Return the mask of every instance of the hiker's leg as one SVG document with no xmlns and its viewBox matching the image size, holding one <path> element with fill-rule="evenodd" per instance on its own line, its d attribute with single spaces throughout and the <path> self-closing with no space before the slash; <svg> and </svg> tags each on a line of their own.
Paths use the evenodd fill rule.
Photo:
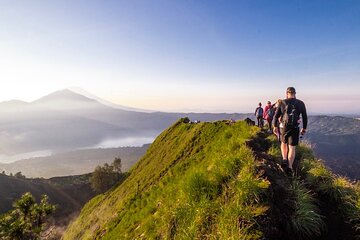
<svg viewBox="0 0 360 240">
<path fill-rule="evenodd" d="M 281 142 L 281 149 L 283 160 L 287 160 L 288 158 L 288 144 L 283 142 Z"/>
<path fill-rule="evenodd" d="M 288 147 L 289 147 L 288 155 L 289 159 L 288 158 L 289 162 L 289 168 L 291 168 L 292 169 L 295 157 L 296 147 L 297 146 L 293 146 L 289 145 Z"/>
<path fill-rule="evenodd" d="M 267 120 L 269 127 L 270 132 L 272 132 L 272 121 L 271 120 Z"/>
<path fill-rule="evenodd" d="M 288 141 L 289 139 L 289 154 L 288 152 L 289 168 L 291 168 L 292 170 L 294 162 L 296 153 L 296 147 L 299 143 L 299 136 L 300 132 L 299 128 L 298 128 L 291 130 L 291 136 L 290 134 Z"/>
</svg>

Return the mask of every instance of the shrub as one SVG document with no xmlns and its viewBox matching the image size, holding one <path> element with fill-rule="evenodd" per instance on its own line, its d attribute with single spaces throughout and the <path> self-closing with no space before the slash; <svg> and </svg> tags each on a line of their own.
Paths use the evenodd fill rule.
<svg viewBox="0 0 360 240">
<path fill-rule="evenodd" d="M 307 190 L 304 184 L 299 181 L 295 179 L 291 185 L 291 190 L 293 191 L 294 197 L 295 210 L 288 222 L 289 224 L 290 232 L 295 234 L 302 238 L 309 238 L 315 236 L 319 236 L 323 230 L 325 226 L 321 215 L 319 214 L 319 210 L 315 203 L 315 201 L 311 192 L 312 191 Z"/>
<path fill-rule="evenodd" d="M 107 163 L 102 166 L 97 166 L 92 174 L 91 178 L 90 179 L 91 187 L 97 192 L 102 193 L 108 190 L 112 187 L 125 176 L 121 171 L 121 159 L 119 158 L 115 158 L 115 159 L 111 165 L 107 164 Z"/>
<path fill-rule="evenodd" d="M 33 196 L 29 193 L 25 193 L 21 198 L 15 201 L 13 205 L 14 209 L 5 214 L 0 217 L 0 239 L 5 240 L 15 240 L 36 239 L 40 239 L 40 234 L 44 227 L 46 219 L 49 215 L 55 211 L 55 206 L 48 203 L 48 197 L 45 195 L 43 195 L 39 204 L 35 200 Z"/>
</svg>

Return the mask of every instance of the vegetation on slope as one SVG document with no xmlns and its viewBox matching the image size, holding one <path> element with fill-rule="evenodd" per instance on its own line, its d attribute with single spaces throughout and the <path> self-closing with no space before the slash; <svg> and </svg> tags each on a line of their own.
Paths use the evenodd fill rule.
<svg viewBox="0 0 360 240">
<path fill-rule="evenodd" d="M 40 199 L 43 194 L 48 195 L 50 204 L 55 204 L 57 208 L 56 212 L 52 216 L 56 225 L 67 225 L 70 219 L 81 210 L 85 203 L 95 196 L 96 194 L 92 189 L 89 180 L 92 174 L 81 175 L 75 176 L 59 177 L 48 179 L 39 179 L 18 178 L 14 176 L 13 177 L 2 174 L 0 174 L 0 215 L 12 209 L 12 204 L 15 200 L 20 198 L 24 193 L 29 192 L 37 199 Z"/>
<path fill-rule="evenodd" d="M 77 220 L 71 224 L 64 235 L 64 239 L 260 239 L 264 237 L 268 239 L 305 238 L 326 237 L 328 232 L 326 227 L 327 217 L 318 201 L 317 183 L 311 182 L 313 170 L 322 165 L 315 159 L 308 148 L 302 147 L 297 159 L 302 159 L 297 177 L 289 178 L 276 163 L 279 151 L 274 138 L 267 138 L 257 127 L 252 127 L 241 121 L 231 125 L 221 122 L 193 124 L 186 123 L 181 119 L 161 134 L 151 146 L 145 156 L 131 169 L 129 177 L 116 188 L 91 200 L 83 209 Z M 341 204 L 349 205 L 353 214 L 346 210 L 343 215 L 348 220 L 345 233 L 355 237 L 356 225 L 358 228 L 359 192 L 351 183 L 344 179 L 349 190 L 339 197 L 339 210 Z"/>
<path fill-rule="evenodd" d="M 13 205 L 14 209 L 0 216 L 0 239 L 5 240 L 17 240 L 36 239 L 40 239 L 40 235 L 43 230 L 47 220 L 48 216 L 55 211 L 55 206 L 48 203 L 48 199 L 46 195 L 42 196 L 40 203 L 36 203 L 35 198 L 29 193 L 25 193 L 21 198 L 15 201 Z"/>
</svg>

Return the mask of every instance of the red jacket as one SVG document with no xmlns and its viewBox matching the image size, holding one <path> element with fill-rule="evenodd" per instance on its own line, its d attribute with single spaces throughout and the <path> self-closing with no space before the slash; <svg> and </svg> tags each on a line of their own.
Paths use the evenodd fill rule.
<svg viewBox="0 0 360 240">
<path fill-rule="evenodd" d="M 264 111 L 264 119 L 268 120 L 272 120 L 272 118 L 268 117 L 268 110 L 271 109 L 272 105 L 266 105 Z"/>
</svg>

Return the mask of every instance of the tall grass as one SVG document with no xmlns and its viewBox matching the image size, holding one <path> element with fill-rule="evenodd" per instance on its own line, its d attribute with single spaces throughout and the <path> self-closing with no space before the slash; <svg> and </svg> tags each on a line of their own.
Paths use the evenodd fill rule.
<svg viewBox="0 0 360 240">
<path fill-rule="evenodd" d="M 319 210 L 317 206 L 312 192 L 306 188 L 304 184 L 300 180 L 294 179 L 291 184 L 291 189 L 294 195 L 295 212 L 291 216 L 288 223 L 289 228 L 289 232 L 301 239 L 308 238 L 321 235 L 321 234 L 324 229 L 325 225 L 323 219 L 323 217 L 319 214 Z"/>
<path fill-rule="evenodd" d="M 302 175 L 306 183 L 319 194 L 322 195 L 335 205 L 334 206 L 337 210 L 348 223 L 352 225 L 356 233 L 360 238 L 360 230 L 359 226 L 360 220 L 360 209 L 359 205 L 360 197 L 360 189 L 357 184 L 344 177 L 333 174 L 324 164 L 323 162 L 312 157 L 305 159 L 302 163 Z"/>
<path fill-rule="evenodd" d="M 291 216 L 291 223 L 289 229 L 304 236 L 317 235 L 321 232 L 323 220 L 319 214 L 311 192 L 306 189 L 310 189 L 316 194 L 323 197 L 327 202 L 331 203 L 334 209 L 338 211 L 347 222 L 352 226 L 360 237 L 360 209 L 359 205 L 360 193 L 359 183 L 355 184 L 344 177 L 338 176 L 332 173 L 325 165 L 322 160 L 316 159 L 311 149 L 310 144 L 303 142 L 297 147 L 296 158 L 299 163 L 299 170 L 298 175 L 299 179 L 295 179 L 291 186 L 293 192 L 295 193 L 296 207 L 295 215 Z M 267 138 L 273 143 L 268 153 L 277 159 L 281 159 L 281 153 L 277 142 L 274 137 Z"/>
</svg>

